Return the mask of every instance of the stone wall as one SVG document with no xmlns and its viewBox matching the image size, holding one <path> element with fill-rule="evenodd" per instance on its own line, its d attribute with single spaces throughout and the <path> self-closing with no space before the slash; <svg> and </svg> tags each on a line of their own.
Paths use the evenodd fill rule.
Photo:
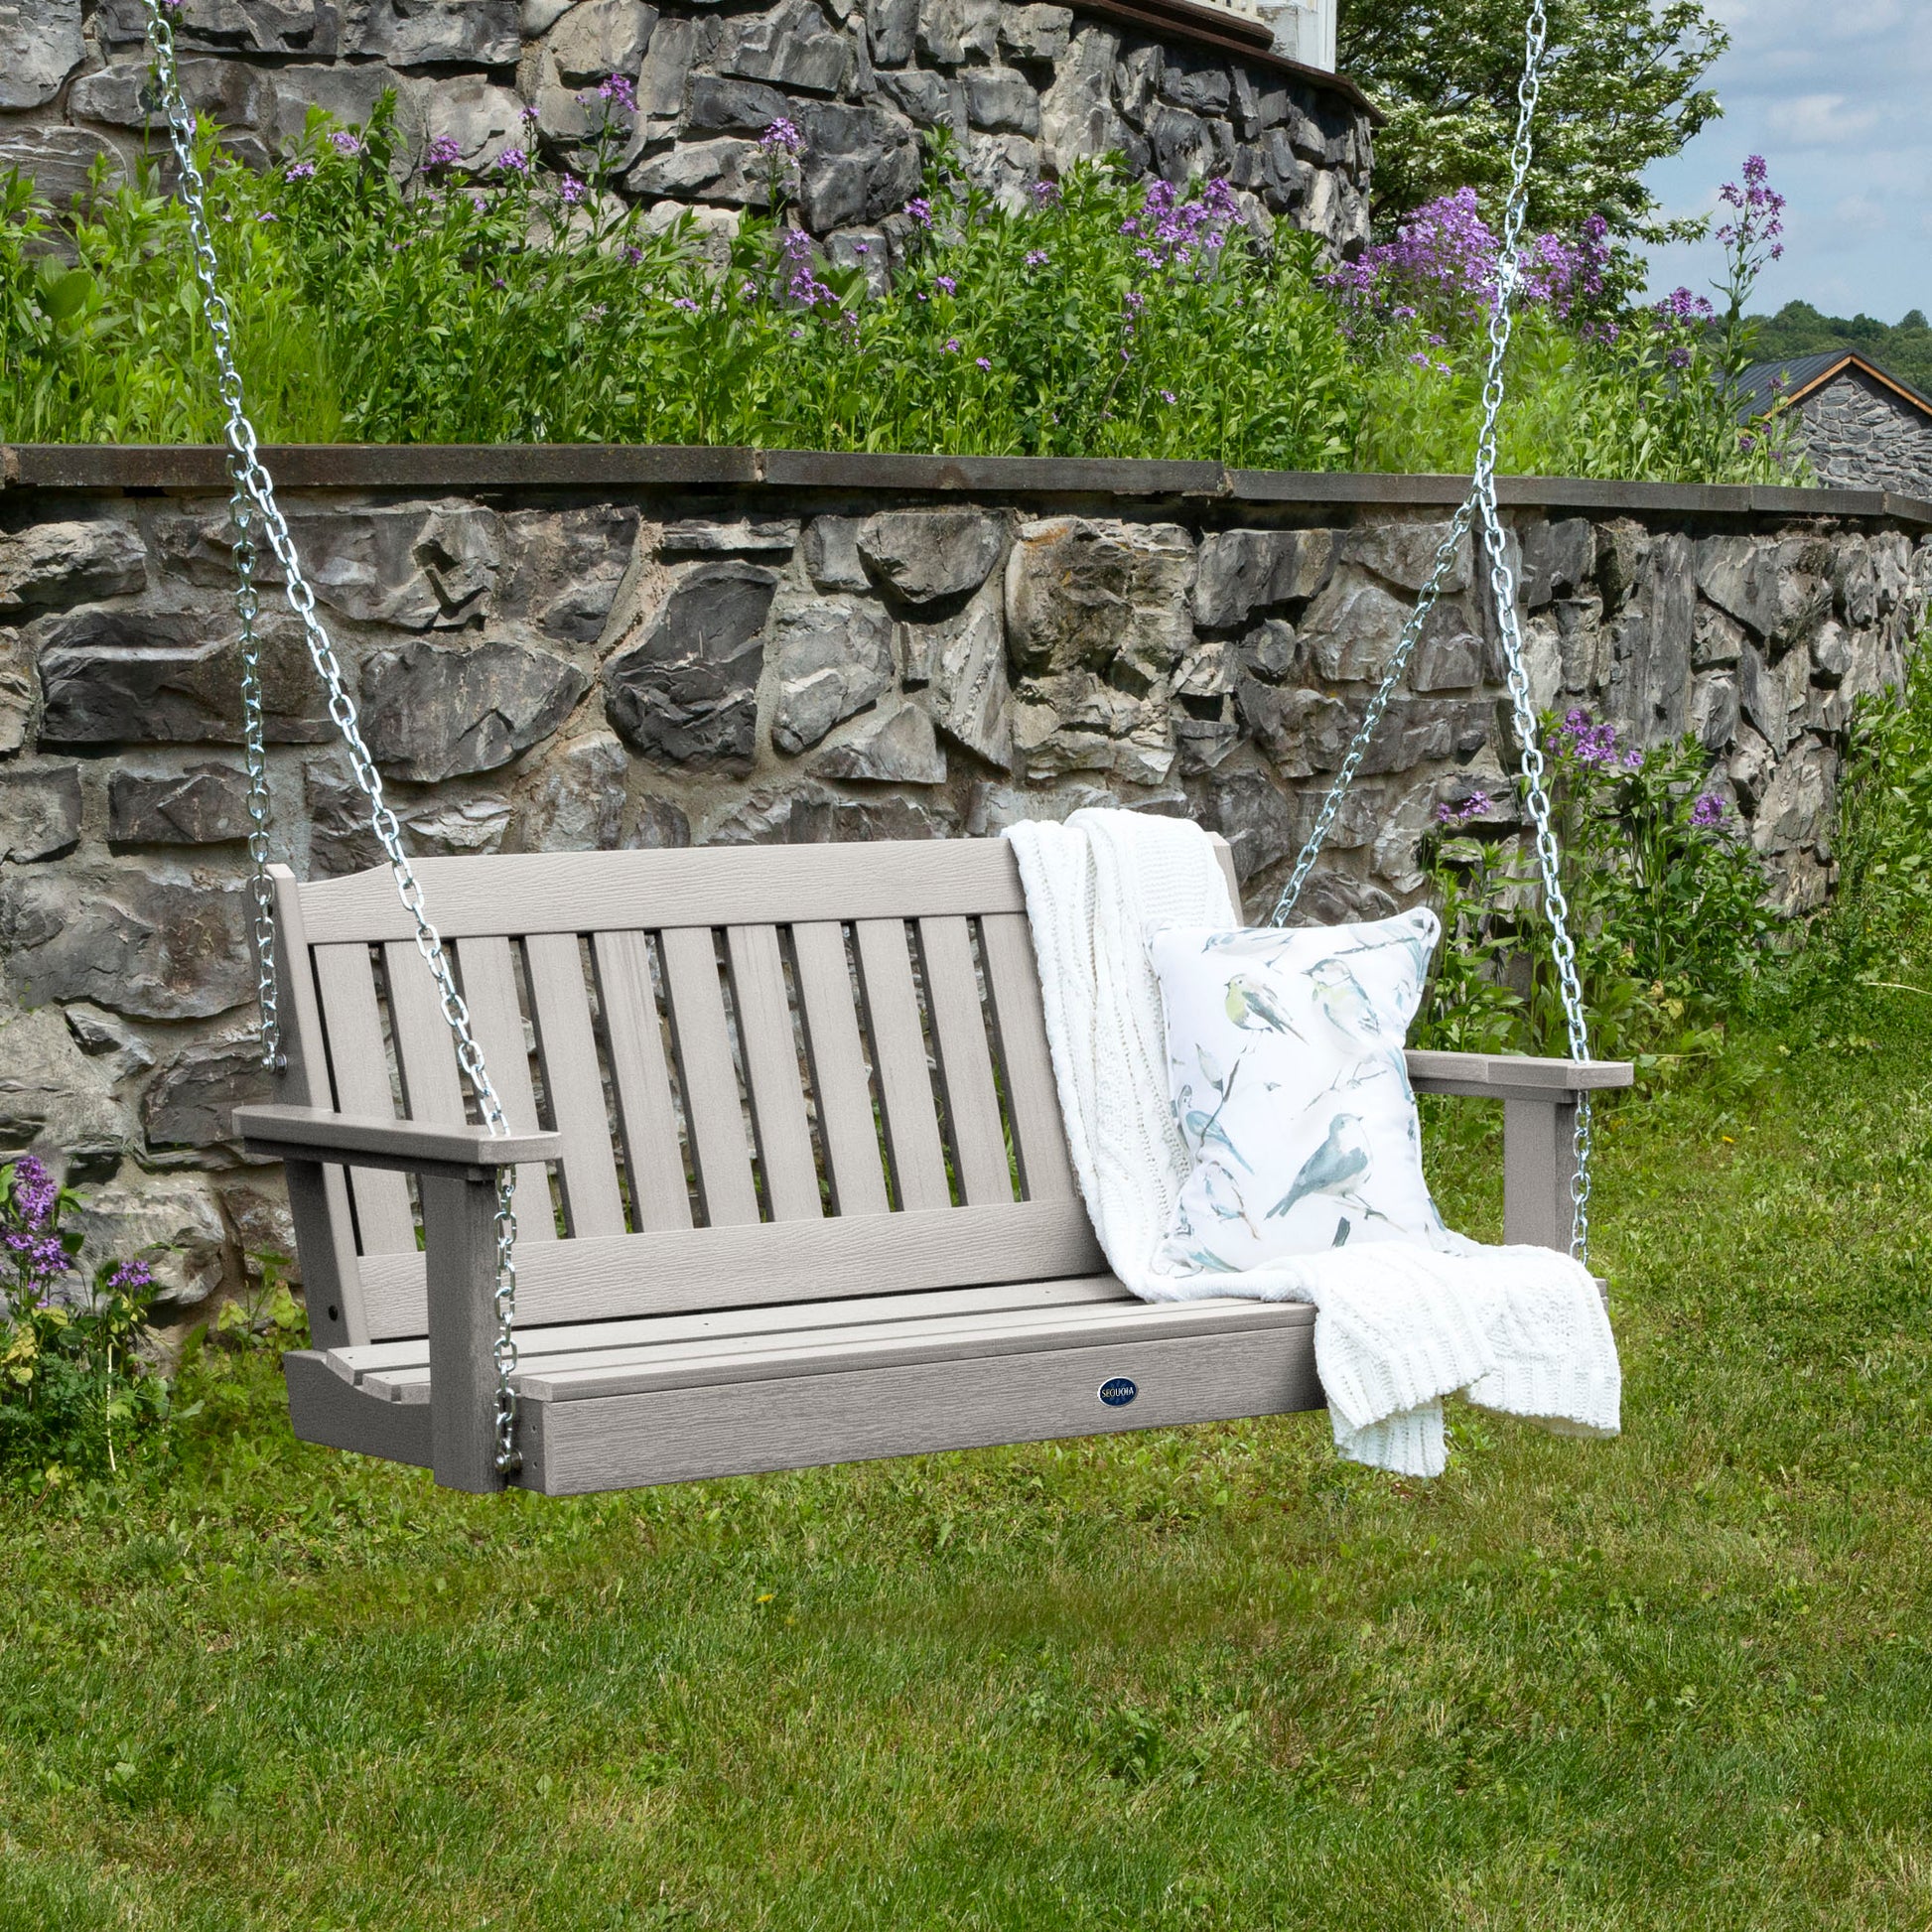
<svg viewBox="0 0 1932 1932">
<path fill-rule="evenodd" d="M 950 127 L 969 173 L 1008 198 L 1080 157 L 1115 151 L 1179 185 L 1192 175 L 1225 174 L 1249 200 L 1347 250 L 1366 240 L 1371 115 L 1349 83 L 1270 54 L 1268 28 L 1179 0 L 1085 0 L 1080 7 L 974 0 L 783 0 L 768 9 L 707 0 L 187 0 L 179 15 L 184 86 L 193 104 L 228 129 L 232 147 L 259 165 L 300 136 L 312 103 L 361 123 L 385 89 L 396 93 L 405 156 L 447 138 L 469 169 L 486 169 L 506 147 L 538 144 L 566 162 L 591 125 L 579 94 L 615 71 L 635 81 L 639 110 L 619 183 L 622 195 L 665 211 L 696 207 L 708 231 L 728 230 L 768 193 L 757 139 L 776 116 L 794 120 L 805 136 L 796 207 L 840 260 L 883 259 L 920 176 L 919 130 Z M 22 168 L 65 204 L 100 155 L 127 166 L 149 137 L 141 0 L 37 0 L 0 10 L 0 169 Z"/>
<path fill-rule="evenodd" d="M 1801 426 L 1795 439 L 1808 458 L 1819 481 L 1828 485 L 1893 490 L 1932 496 L 1932 414 L 1861 369 L 1850 367 L 1799 402 Z"/>
<path fill-rule="evenodd" d="M 1108 799 L 1196 818 L 1230 837 L 1253 912 L 1263 914 L 1393 644 L 1459 486 L 1453 480 L 1229 475 L 1212 466 L 550 449 L 270 453 L 407 841 L 418 854 L 971 836 Z M 237 658 L 217 456 L 212 451 L 0 450 L 0 1151 L 43 1143 L 94 1187 L 93 1223 L 123 1240 L 170 1239 L 178 1303 L 210 1294 L 248 1251 L 288 1246 L 276 1174 L 238 1159 L 227 1110 L 255 1090 Z M 1851 701 L 1898 677 L 1932 586 L 1932 507 L 1823 492 L 1509 484 L 1537 702 L 1590 705 L 1648 745 L 1696 730 L 1789 905 L 1816 905 L 1828 886 L 1835 773 Z M 1464 558 L 1411 667 L 1307 901 L 1323 918 L 1388 910 L 1420 892 L 1415 845 L 1437 804 L 1506 787 L 1496 631 Z M 311 876 L 345 873 L 376 858 L 296 634 L 280 611 L 266 622 L 270 764 L 284 853 Z"/>
</svg>

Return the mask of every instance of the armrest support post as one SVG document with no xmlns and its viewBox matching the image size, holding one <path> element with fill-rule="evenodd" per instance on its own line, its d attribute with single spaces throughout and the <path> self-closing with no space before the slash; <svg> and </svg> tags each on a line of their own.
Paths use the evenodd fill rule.
<svg viewBox="0 0 1932 1932">
<path fill-rule="evenodd" d="M 436 1484 L 482 1494 L 504 1486 L 495 1468 L 494 1388 L 495 1188 L 493 1182 L 424 1174 L 420 1182 L 427 1268 L 432 1468 Z"/>
<path fill-rule="evenodd" d="M 1504 1242 L 1541 1246 L 1569 1253 L 1573 1226 L 1571 1185 L 1575 1171 L 1574 1131 L 1578 1104 L 1573 1096 L 1554 1092 L 1549 1099 L 1508 1097 L 1504 1105 Z"/>
</svg>

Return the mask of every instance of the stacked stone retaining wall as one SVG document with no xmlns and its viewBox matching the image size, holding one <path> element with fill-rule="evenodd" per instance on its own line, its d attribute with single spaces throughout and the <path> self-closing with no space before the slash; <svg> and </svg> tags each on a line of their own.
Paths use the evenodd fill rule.
<svg viewBox="0 0 1932 1932">
<path fill-rule="evenodd" d="M 1263 915 L 1394 643 L 1461 486 L 1455 480 L 1232 475 L 1209 465 L 789 456 L 746 451 L 336 449 L 270 454 L 408 845 L 419 854 L 973 836 L 1097 801 L 1193 816 L 1231 839 L 1252 912 Z M 169 1278 L 178 1307 L 239 1279 L 246 1253 L 289 1250 L 278 1174 L 239 1158 L 227 1115 L 256 1089 L 236 635 L 219 460 L 212 451 L 0 450 L 0 1153 L 37 1144 L 68 1159 L 100 1239 L 172 1242 Z M 1515 483 L 1506 487 L 1537 703 L 1587 706 L 1647 747 L 1695 731 L 1786 905 L 1816 906 L 1828 889 L 1838 761 L 1853 701 L 1898 679 L 1932 592 L 1932 507 L 1873 494 Z M 1407 674 L 1307 902 L 1320 918 L 1386 911 L 1421 893 L 1416 843 L 1437 807 L 1479 787 L 1504 798 L 1508 749 L 1495 622 L 1464 554 Z M 359 869 L 377 858 L 296 630 L 271 596 L 265 624 L 271 778 L 285 856 L 313 877 Z"/>
<path fill-rule="evenodd" d="M 691 207 L 711 234 L 734 230 L 744 208 L 765 204 L 771 179 L 758 139 L 781 115 L 801 128 L 805 146 L 792 183 L 798 216 L 842 262 L 878 266 L 890 257 L 920 180 L 920 132 L 950 129 L 968 174 L 1006 199 L 1089 156 L 1113 152 L 1179 185 L 1191 176 L 1226 175 L 1255 209 L 1284 214 L 1344 252 L 1367 240 L 1371 112 L 1348 82 L 1272 55 L 1266 27 L 1183 0 L 1087 0 L 1075 7 L 991 0 L 783 0 L 771 8 L 691 0 L 186 0 L 175 18 L 188 99 L 226 130 L 230 147 L 259 166 L 300 138 L 312 105 L 361 124 L 385 91 L 395 96 L 402 168 L 447 141 L 464 169 L 486 172 L 506 149 L 539 146 L 562 165 L 579 155 L 596 114 L 581 97 L 614 72 L 633 81 L 639 107 L 621 158 L 618 192 L 669 216 Z M 71 200 L 98 159 L 125 170 L 160 128 L 146 87 L 144 0 L 36 0 L 0 11 L 0 168 L 30 172 L 57 204 Z"/>
</svg>

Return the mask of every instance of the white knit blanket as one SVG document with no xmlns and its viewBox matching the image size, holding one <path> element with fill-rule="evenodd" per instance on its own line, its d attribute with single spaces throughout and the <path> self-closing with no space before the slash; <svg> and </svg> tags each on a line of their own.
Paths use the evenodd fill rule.
<svg viewBox="0 0 1932 1932">
<path fill-rule="evenodd" d="M 1143 943 L 1150 922 L 1226 925 L 1235 914 L 1210 840 L 1192 823 L 1113 810 L 1080 810 L 1064 824 L 1024 822 L 1007 831 L 1018 858 L 1036 952 L 1048 1036 L 1069 1146 L 1082 1194 L 1111 1267 L 1128 1289 L 1150 1302 L 1239 1297 L 1311 1303 L 1317 1366 L 1342 1455 L 1407 1475 L 1436 1475 L 1446 1466 L 1443 1396 L 1461 1389 L 1478 1405 L 1530 1419 L 1558 1433 L 1605 1438 L 1618 1432 L 1621 1372 L 1606 1313 L 1589 1273 L 1569 1256 L 1530 1246 L 1484 1247 L 1457 1239 L 1454 1253 L 1389 1242 L 1332 1250 L 1244 1273 L 1182 1278 L 1157 1271 L 1154 1260 L 1191 1164 L 1170 1106 L 1161 995 Z"/>
</svg>

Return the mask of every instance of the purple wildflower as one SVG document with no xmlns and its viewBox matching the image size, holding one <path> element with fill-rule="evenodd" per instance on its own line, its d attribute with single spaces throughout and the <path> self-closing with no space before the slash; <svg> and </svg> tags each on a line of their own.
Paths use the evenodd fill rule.
<svg viewBox="0 0 1932 1932">
<path fill-rule="evenodd" d="M 1049 258 L 1047 249 L 1036 248 L 1025 252 L 1024 265 L 1030 269 L 1047 265 Z"/>
<path fill-rule="evenodd" d="M 1176 406 L 1178 399 L 1176 394 L 1169 389 L 1164 388 L 1159 392 L 1165 404 L 1169 406 Z"/>
<path fill-rule="evenodd" d="M 1058 184 L 1048 180 L 1039 180 L 1033 184 L 1031 194 L 1036 208 L 1043 209 L 1058 203 L 1060 193 Z"/>
<path fill-rule="evenodd" d="M 949 338 L 944 345 L 944 353 L 956 353 L 960 351 L 962 345 L 960 340 L 956 338 Z"/>
<path fill-rule="evenodd" d="M 496 166 L 500 171 L 511 174 L 528 175 L 530 168 L 529 159 L 525 151 L 519 148 L 511 147 L 503 150 L 497 157 Z"/>
<path fill-rule="evenodd" d="M 700 313 L 700 306 L 694 299 L 687 297 L 679 297 L 673 299 L 670 305 L 673 309 L 694 315 Z"/>
<path fill-rule="evenodd" d="M 1701 829 L 1712 829 L 1721 824 L 1725 817 L 1726 805 L 1723 797 L 1716 793 L 1704 793 L 1697 797 L 1693 804 L 1691 814 L 1691 825 Z"/>
<path fill-rule="evenodd" d="M 949 275 L 941 274 L 934 277 L 935 287 L 950 297 L 956 293 L 956 280 Z"/>
<path fill-rule="evenodd" d="M 520 118 L 525 125 L 533 126 L 539 118 L 539 110 L 533 103 L 524 105 L 521 111 Z"/>
<path fill-rule="evenodd" d="M 41 1161 L 29 1153 L 14 1163 L 13 1203 L 16 1212 L 27 1230 L 37 1232 L 49 1221 L 58 1199 L 58 1185 Z"/>
<path fill-rule="evenodd" d="M 314 177 L 317 171 L 316 164 L 312 161 L 304 160 L 291 163 L 286 170 L 286 175 L 289 180 L 306 180 Z"/>
<path fill-rule="evenodd" d="M 1444 801 L 1437 806 L 1435 814 L 1436 822 L 1446 828 L 1458 829 L 1487 814 L 1493 805 L 1490 796 L 1480 788 L 1472 788 L 1458 803 Z"/>
<path fill-rule="evenodd" d="M 559 188 L 560 199 L 566 206 L 576 206 L 582 202 L 586 193 L 586 184 L 566 171 L 562 176 Z"/>
<path fill-rule="evenodd" d="M 788 226 L 779 231 L 779 248 L 788 270 L 786 294 L 806 308 L 837 307 L 836 293 L 815 277 L 812 238 L 803 230 Z"/>
<path fill-rule="evenodd" d="M 637 106 L 634 85 L 630 78 L 621 73 L 613 72 L 598 87 L 598 96 L 610 106 L 624 111 L 634 113 Z"/>
<path fill-rule="evenodd" d="M 904 213 L 919 226 L 929 230 L 932 225 L 932 212 L 930 201 L 925 198 L 914 198 L 905 205 Z"/>
<path fill-rule="evenodd" d="M 357 136 L 345 130 L 340 130 L 331 134 L 329 138 L 332 146 L 339 155 L 351 158 L 360 155 L 363 151 L 363 144 Z"/>
<path fill-rule="evenodd" d="M 976 366 L 982 370 L 990 372 L 993 366 L 989 358 L 983 356 L 975 358 Z"/>
<path fill-rule="evenodd" d="M 454 167 L 461 160 L 461 146 L 453 136 L 443 135 L 432 141 L 424 153 L 424 166 L 434 171 Z"/>
<path fill-rule="evenodd" d="M 1579 707 L 1570 711 L 1552 741 L 1552 750 L 1559 756 L 1569 755 L 1585 765 L 1608 765 L 1616 762 L 1618 756 L 1615 728 L 1608 724 L 1595 724 L 1587 710 Z"/>
<path fill-rule="evenodd" d="M 267 224 L 279 221 L 279 215 L 273 211 L 261 210 L 256 213 L 255 219 L 258 224 Z"/>
<path fill-rule="evenodd" d="M 1735 212 L 1735 217 L 1719 228 L 1717 237 L 1752 276 L 1767 262 L 1782 259 L 1782 215 L 1787 206 L 1786 199 L 1768 187 L 1768 167 L 1763 157 L 1753 155 L 1744 162 L 1742 184 L 1725 183 L 1721 190 L 1721 200 Z"/>
<path fill-rule="evenodd" d="M 154 1285 L 152 1271 L 147 1263 L 138 1259 L 132 1259 L 121 1264 L 109 1279 L 107 1286 L 111 1292 L 130 1293 L 145 1289 Z"/>
<path fill-rule="evenodd" d="M 770 155 L 782 154 L 795 159 L 803 152 L 804 135 L 794 122 L 784 117 L 777 117 L 768 124 L 759 141 L 760 151 Z"/>
</svg>

